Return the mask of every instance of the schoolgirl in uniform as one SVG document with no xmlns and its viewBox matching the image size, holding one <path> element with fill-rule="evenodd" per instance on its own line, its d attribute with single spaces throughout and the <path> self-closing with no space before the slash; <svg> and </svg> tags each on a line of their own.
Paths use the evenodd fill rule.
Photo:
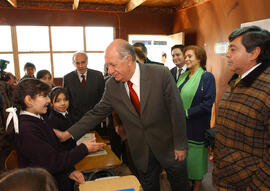
<svg viewBox="0 0 270 191">
<path fill-rule="evenodd" d="M 15 132 L 15 147 L 18 155 L 19 167 L 39 167 L 44 168 L 50 172 L 54 177 L 60 191 L 66 191 L 73 190 L 74 180 L 80 183 L 84 183 L 84 178 L 81 172 L 74 170 L 74 165 L 88 154 L 88 152 L 95 152 L 105 145 L 102 143 L 94 143 L 95 140 L 86 141 L 71 150 L 65 150 L 60 142 L 55 135 L 52 128 L 48 124 L 46 120 L 41 116 L 47 112 L 47 107 L 50 102 L 48 95 L 50 89 L 49 85 L 36 79 L 25 79 L 19 83 L 14 92 L 14 104 L 15 108 L 9 108 L 6 110 L 10 112 L 7 122 L 7 127 L 12 117 L 13 117 L 13 124 Z"/>
<path fill-rule="evenodd" d="M 49 96 L 51 100 L 51 112 L 48 121 L 50 127 L 54 129 L 57 129 L 61 131 L 66 131 L 72 124 L 72 122 L 67 110 L 69 106 L 69 100 L 68 95 L 64 88 L 63 88 L 59 86 L 58 87 L 54 87 L 50 93 Z M 62 143 L 66 150 L 69 150 L 75 147 L 77 143 L 72 139 L 70 139 Z"/>
</svg>

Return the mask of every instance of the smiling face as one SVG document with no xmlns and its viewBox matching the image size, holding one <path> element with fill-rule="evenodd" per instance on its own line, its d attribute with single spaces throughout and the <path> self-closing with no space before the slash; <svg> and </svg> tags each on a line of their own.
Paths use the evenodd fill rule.
<svg viewBox="0 0 270 191">
<path fill-rule="evenodd" d="M 172 50 L 172 55 L 173 63 L 180 68 L 184 66 L 185 62 L 184 56 L 182 51 L 180 50 L 182 49 L 176 48 Z"/>
<path fill-rule="evenodd" d="M 69 106 L 69 99 L 68 101 L 64 93 L 60 93 L 56 99 L 54 98 L 52 105 L 55 111 L 61 112 L 65 112 Z"/>
<path fill-rule="evenodd" d="M 26 111 L 36 114 L 45 114 L 47 111 L 47 107 L 50 102 L 50 100 L 48 96 L 47 95 L 45 96 L 41 93 L 42 94 L 38 94 L 33 98 L 31 98 L 28 94 L 25 98 L 25 103 L 27 107 L 26 106 Z"/>
<path fill-rule="evenodd" d="M 185 52 L 185 63 L 187 67 L 189 70 L 193 70 L 196 71 L 200 66 L 200 61 L 196 56 L 194 50 L 188 50 L 186 51 Z"/>
<path fill-rule="evenodd" d="M 74 58 L 74 59 L 73 63 L 77 70 L 80 74 L 84 74 L 87 70 L 88 60 L 87 62 L 87 57 L 83 54 L 78 53 Z"/>
</svg>

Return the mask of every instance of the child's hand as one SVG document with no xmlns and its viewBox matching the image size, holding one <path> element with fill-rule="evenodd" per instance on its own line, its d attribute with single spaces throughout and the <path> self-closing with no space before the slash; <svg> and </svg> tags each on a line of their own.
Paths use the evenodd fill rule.
<svg viewBox="0 0 270 191">
<path fill-rule="evenodd" d="M 81 183 L 85 183 L 84 175 L 79 171 L 75 170 L 74 171 L 70 173 L 69 178 L 81 184 Z"/>
<path fill-rule="evenodd" d="M 71 134 L 70 136 L 69 132 L 65 131 L 63 132 L 56 129 L 53 129 L 54 132 L 60 141 L 61 142 L 63 142 L 69 139 L 70 137 L 71 139 Z"/>
<path fill-rule="evenodd" d="M 96 143 L 96 138 L 93 138 L 93 139 L 83 142 L 83 144 L 85 144 L 88 150 L 88 152 L 95 152 L 99 150 L 103 147 L 107 145 L 104 143 Z"/>
</svg>

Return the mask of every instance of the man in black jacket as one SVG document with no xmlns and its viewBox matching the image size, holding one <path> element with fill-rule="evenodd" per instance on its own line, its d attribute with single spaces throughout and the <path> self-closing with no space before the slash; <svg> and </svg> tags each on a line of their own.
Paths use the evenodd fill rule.
<svg viewBox="0 0 270 191">
<path fill-rule="evenodd" d="M 181 74 L 183 74 L 186 70 L 187 68 L 185 64 L 185 61 L 183 52 L 185 47 L 183 45 L 177 44 L 179 45 L 174 45 L 171 49 L 172 58 L 173 62 L 176 66 L 170 70 L 176 82 L 177 82 Z"/>
<path fill-rule="evenodd" d="M 147 49 L 145 45 L 143 43 L 137 42 L 138 43 L 134 43 L 133 46 L 132 44 L 133 48 L 140 48 L 143 52 L 145 55 L 146 59 L 144 63 L 149 64 L 153 64 L 164 65 L 161 63 L 149 60 L 149 58 L 147 56 Z"/>
</svg>

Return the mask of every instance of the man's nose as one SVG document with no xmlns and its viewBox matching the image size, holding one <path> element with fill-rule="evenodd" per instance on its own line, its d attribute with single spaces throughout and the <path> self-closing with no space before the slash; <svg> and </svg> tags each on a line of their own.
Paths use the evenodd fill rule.
<svg viewBox="0 0 270 191">
<path fill-rule="evenodd" d="M 227 58 L 230 58 L 230 51 L 228 50 L 225 55 Z"/>
<path fill-rule="evenodd" d="M 112 67 L 108 66 L 108 74 L 111 75 L 112 75 L 113 71 Z"/>
</svg>

